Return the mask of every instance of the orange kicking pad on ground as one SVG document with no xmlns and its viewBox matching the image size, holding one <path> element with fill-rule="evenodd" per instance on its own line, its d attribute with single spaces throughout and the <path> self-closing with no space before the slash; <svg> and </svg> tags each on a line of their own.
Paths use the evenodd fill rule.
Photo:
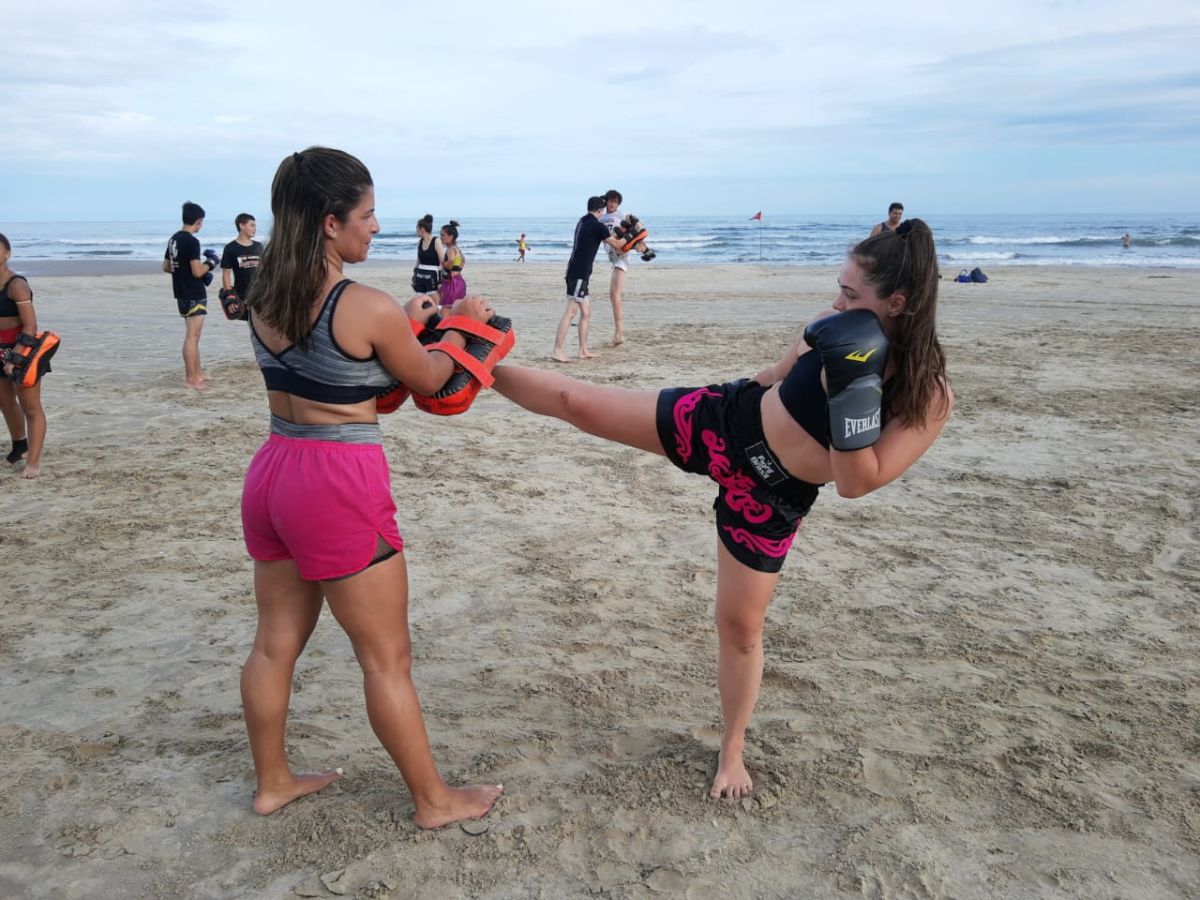
<svg viewBox="0 0 1200 900">
<path fill-rule="evenodd" d="M 466 348 L 462 349 L 451 343 L 441 342 L 429 345 L 426 350 L 438 350 L 450 356 L 456 363 L 455 371 L 443 387 L 432 396 L 412 395 L 416 406 L 426 412 L 438 415 L 454 415 L 463 413 L 468 409 L 482 388 L 491 387 L 494 382 L 492 371 L 497 363 L 509 353 L 515 344 L 515 333 L 510 319 L 494 315 L 486 325 L 465 316 L 450 316 L 442 320 L 438 326 L 438 331 L 453 330 L 463 334 L 467 341 Z"/>
<path fill-rule="evenodd" d="M 60 337 L 52 331 L 41 331 L 32 337 L 22 332 L 13 348 L 4 350 L 0 362 L 5 365 L 10 364 L 14 367 L 10 377 L 18 388 L 30 388 L 37 384 L 42 376 L 51 371 L 50 361 L 60 346 Z"/>
</svg>

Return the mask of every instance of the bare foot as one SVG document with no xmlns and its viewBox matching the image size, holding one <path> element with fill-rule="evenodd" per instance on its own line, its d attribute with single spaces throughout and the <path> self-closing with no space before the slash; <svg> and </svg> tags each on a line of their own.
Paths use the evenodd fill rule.
<svg viewBox="0 0 1200 900">
<path fill-rule="evenodd" d="M 206 390 L 208 386 L 207 382 L 202 379 L 198 379 L 194 381 L 188 380 L 185 381 L 186 386 L 196 390 Z"/>
<path fill-rule="evenodd" d="M 606 345 L 610 348 L 614 348 L 621 345 L 625 342 L 625 338 L 622 336 L 620 337 L 615 337 Z"/>
<path fill-rule="evenodd" d="M 578 354 L 580 359 L 588 359 L 595 358 L 595 355 L 588 351 L 582 351 Z"/>
<path fill-rule="evenodd" d="M 212 377 L 205 371 L 200 373 L 200 380 L 207 382 L 211 381 Z"/>
<path fill-rule="evenodd" d="M 321 772 L 295 774 L 291 783 L 281 788 L 270 791 L 258 790 L 253 801 L 253 809 L 261 815 L 268 815 L 276 811 L 295 799 L 320 790 L 341 777 L 343 771 L 341 767 Z"/>
<path fill-rule="evenodd" d="M 734 798 L 746 797 L 753 793 L 753 782 L 744 764 L 741 753 L 729 752 L 722 750 L 719 755 L 717 769 L 709 795 L 712 800 L 723 797 Z"/>
<path fill-rule="evenodd" d="M 418 827 L 425 829 L 439 828 L 452 823 L 468 819 L 478 819 L 486 816 L 503 792 L 503 785 L 473 785 L 465 787 L 450 789 L 446 804 L 417 810 L 413 818 Z"/>
<path fill-rule="evenodd" d="M 35 464 L 31 465 L 26 463 L 20 475 L 21 478 L 30 479 L 38 477 L 41 475 L 40 464 Z"/>
<path fill-rule="evenodd" d="M 561 352 L 556 351 L 551 355 L 551 359 L 556 362 L 563 363 L 572 363 L 573 361 Z"/>
</svg>

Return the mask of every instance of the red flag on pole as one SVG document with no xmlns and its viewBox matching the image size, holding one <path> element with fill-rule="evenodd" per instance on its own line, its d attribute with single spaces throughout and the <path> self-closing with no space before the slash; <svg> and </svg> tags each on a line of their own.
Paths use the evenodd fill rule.
<svg viewBox="0 0 1200 900">
<path fill-rule="evenodd" d="M 762 211 L 759 211 L 749 219 L 751 220 L 755 220 L 762 221 Z"/>
</svg>

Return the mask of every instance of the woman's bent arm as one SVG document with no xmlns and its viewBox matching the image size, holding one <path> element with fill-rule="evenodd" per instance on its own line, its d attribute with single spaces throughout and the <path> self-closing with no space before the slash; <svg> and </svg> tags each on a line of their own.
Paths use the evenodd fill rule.
<svg viewBox="0 0 1200 900">
<path fill-rule="evenodd" d="M 847 451 L 830 450 L 833 478 L 839 495 L 848 498 L 861 497 L 893 481 L 906 471 L 930 447 L 940 434 L 952 411 L 954 400 L 953 394 L 948 385 L 943 385 L 932 397 L 924 427 L 913 427 L 896 420 L 889 422 L 874 445 L 859 450 Z"/>
<path fill-rule="evenodd" d="M 454 373 L 455 363 L 446 353 L 430 352 L 414 337 L 408 316 L 402 306 L 387 294 L 377 292 L 386 302 L 376 301 L 376 315 L 371 324 L 371 345 L 386 370 L 418 394 L 429 395 L 439 390 Z M 457 301 L 452 309 L 453 314 L 466 316 L 480 322 L 486 322 L 491 316 L 491 311 L 483 297 L 471 296 Z M 466 346 L 466 339 L 455 331 L 445 331 L 441 335 L 439 340 L 456 344 L 461 348 Z"/>
</svg>

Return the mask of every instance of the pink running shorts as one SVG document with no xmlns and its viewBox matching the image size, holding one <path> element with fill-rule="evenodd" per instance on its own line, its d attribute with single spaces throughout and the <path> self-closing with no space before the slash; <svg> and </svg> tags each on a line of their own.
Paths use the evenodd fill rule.
<svg viewBox="0 0 1200 900">
<path fill-rule="evenodd" d="M 397 551 L 403 551 L 403 541 L 395 522 L 396 509 L 391 493 L 389 468 L 381 445 L 292 438 L 272 433 L 256 454 L 246 474 L 241 508 L 245 543 L 250 556 L 259 562 L 293 559 L 302 578 L 312 581 L 337 579 L 362 571 L 372 561 L 380 538 Z"/>
</svg>

